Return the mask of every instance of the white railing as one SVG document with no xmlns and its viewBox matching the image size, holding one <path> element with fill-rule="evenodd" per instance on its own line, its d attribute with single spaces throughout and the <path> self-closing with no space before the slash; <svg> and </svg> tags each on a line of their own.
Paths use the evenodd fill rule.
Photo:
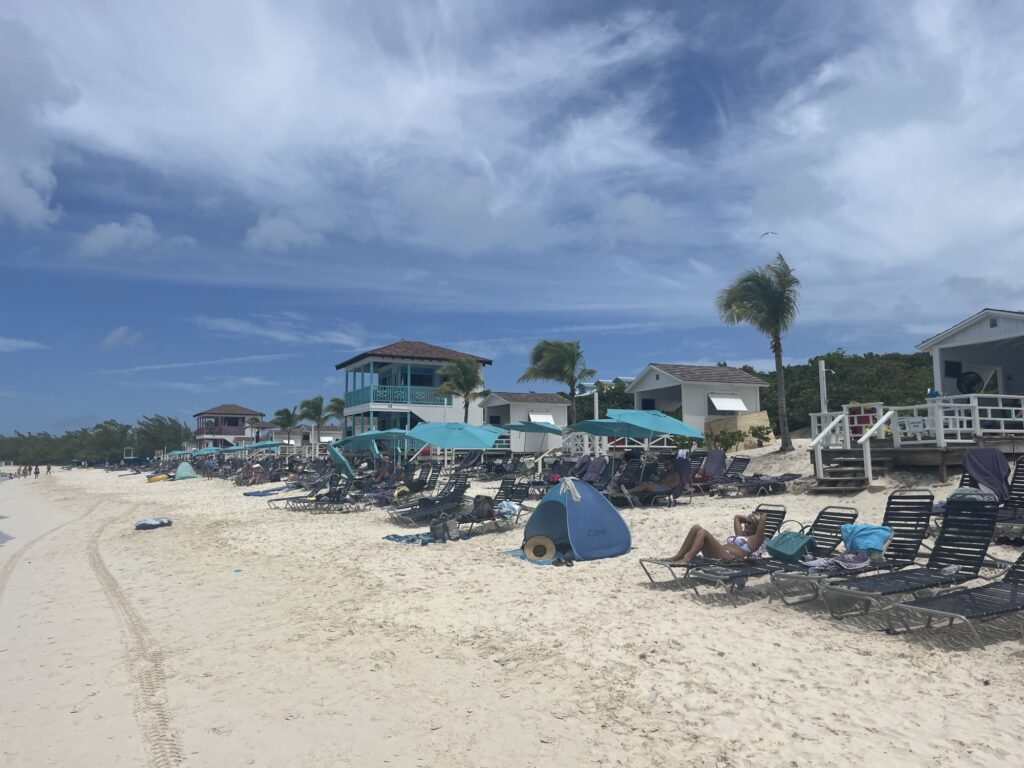
<svg viewBox="0 0 1024 768">
<path fill-rule="evenodd" d="M 887 423 L 892 420 L 895 415 L 895 410 L 889 410 L 870 427 L 857 442 L 862 448 L 863 453 L 864 469 L 865 476 L 869 486 L 873 481 L 873 470 L 871 456 L 871 442 L 876 434 L 880 437 L 884 435 L 884 428 Z M 898 430 L 892 431 L 894 447 L 899 447 L 899 442 Z"/>
<path fill-rule="evenodd" d="M 846 423 L 847 413 L 839 413 L 812 441 L 809 447 L 813 450 L 815 470 L 815 475 L 818 480 L 824 479 L 824 475 L 822 453 L 822 445 L 839 426 Z M 846 446 L 848 448 L 848 436 Z"/>
<path fill-rule="evenodd" d="M 845 412 L 810 413 L 810 426 L 812 440 L 826 430 L 829 424 L 839 416 L 844 416 Z M 831 448 L 841 446 L 845 448 L 850 448 L 850 437 L 845 420 L 840 426 L 828 433 L 824 441 L 824 447 Z"/>
<path fill-rule="evenodd" d="M 878 402 L 869 403 L 853 403 L 842 406 L 847 416 L 847 427 L 851 439 L 859 439 L 862 435 L 871 430 L 880 418 L 885 409 L 884 403 Z M 850 447 L 848 442 L 846 448 Z"/>
</svg>

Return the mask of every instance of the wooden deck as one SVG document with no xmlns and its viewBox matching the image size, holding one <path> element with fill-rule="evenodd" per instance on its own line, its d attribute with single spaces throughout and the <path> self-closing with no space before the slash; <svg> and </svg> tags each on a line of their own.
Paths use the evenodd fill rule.
<svg viewBox="0 0 1024 768">
<path fill-rule="evenodd" d="M 880 439 L 872 441 L 872 462 L 876 467 L 880 465 L 893 469 L 935 469 L 940 483 L 947 480 L 950 468 L 960 471 L 966 450 L 976 447 L 990 447 L 1000 449 L 1012 464 L 1018 456 L 1024 455 L 1024 436 L 1017 438 L 987 439 L 981 437 L 976 443 L 959 443 L 941 448 L 933 446 L 912 446 L 904 444 L 897 448 L 893 447 L 891 439 Z M 822 459 L 825 466 L 832 467 L 852 464 L 854 459 L 862 459 L 864 453 L 860 447 L 850 448 L 822 448 Z M 813 451 L 809 451 L 809 457 L 812 468 L 814 463 Z"/>
</svg>

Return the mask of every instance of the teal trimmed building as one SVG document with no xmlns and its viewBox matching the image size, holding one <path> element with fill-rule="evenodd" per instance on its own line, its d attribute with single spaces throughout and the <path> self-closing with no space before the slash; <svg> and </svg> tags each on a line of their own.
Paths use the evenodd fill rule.
<svg viewBox="0 0 1024 768">
<path fill-rule="evenodd" d="M 344 374 L 345 405 L 344 432 L 347 437 L 373 429 L 410 428 L 421 422 L 462 421 L 464 403 L 461 397 L 438 395 L 436 390 L 444 382 L 437 369 L 453 359 L 472 359 L 484 366 L 493 363 L 490 359 L 418 341 L 401 340 L 395 343 L 361 353 L 336 365 Z M 470 407 L 470 423 L 482 424 L 482 409 Z"/>
</svg>

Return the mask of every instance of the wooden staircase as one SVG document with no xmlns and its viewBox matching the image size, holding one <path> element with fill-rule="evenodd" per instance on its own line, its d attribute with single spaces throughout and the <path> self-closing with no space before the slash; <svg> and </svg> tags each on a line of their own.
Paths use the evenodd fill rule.
<svg viewBox="0 0 1024 768">
<path fill-rule="evenodd" d="M 833 452 L 829 458 L 830 464 L 823 468 L 824 476 L 807 489 L 807 493 L 840 495 L 857 493 L 868 487 L 868 480 L 864 473 L 863 453 L 859 450 Z M 885 476 L 893 467 L 892 458 L 885 456 L 872 456 L 872 472 L 874 477 Z"/>
</svg>

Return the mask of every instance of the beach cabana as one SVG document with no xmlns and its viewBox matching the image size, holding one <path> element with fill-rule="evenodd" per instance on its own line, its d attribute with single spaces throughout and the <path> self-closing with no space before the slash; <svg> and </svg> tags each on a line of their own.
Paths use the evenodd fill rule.
<svg viewBox="0 0 1024 768">
<path fill-rule="evenodd" d="M 591 560 L 618 556 L 628 553 L 631 547 L 631 531 L 618 511 L 605 496 L 588 484 L 578 480 L 565 479 L 548 491 L 527 522 L 524 534 L 524 551 L 529 559 L 550 559 L 557 556 L 583 560 Z"/>
</svg>

